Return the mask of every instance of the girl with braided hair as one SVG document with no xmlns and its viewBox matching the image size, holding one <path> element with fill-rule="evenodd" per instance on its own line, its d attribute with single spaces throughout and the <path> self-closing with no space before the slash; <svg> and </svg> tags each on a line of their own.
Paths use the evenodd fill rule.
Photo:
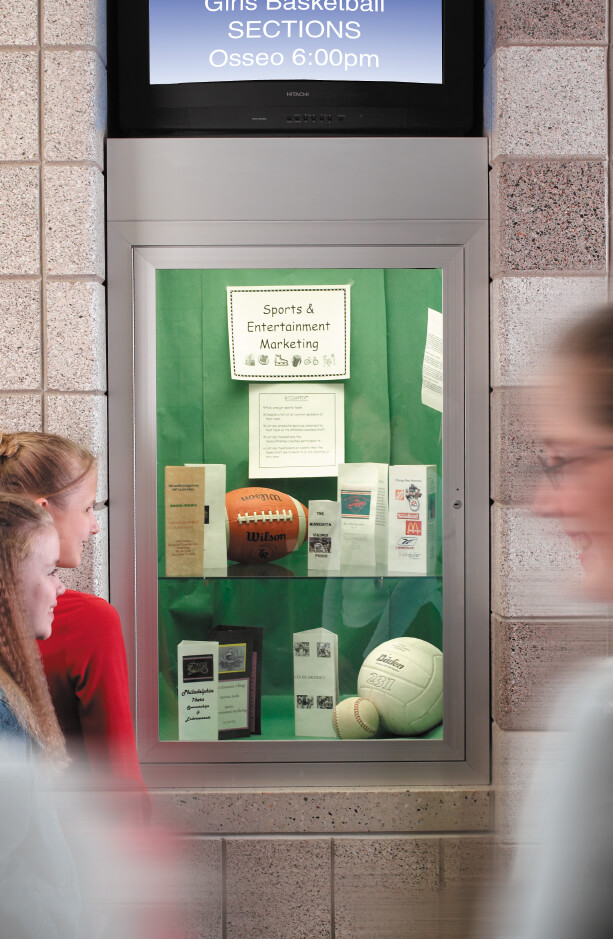
<svg viewBox="0 0 613 939">
<path fill-rule="evenodd" d="M 7 739 L 23 748 L 29 755 L 43 750 L 49 760 L 64 764 L 66 756 L 64 741 L 51 700 L 35 639 L 48 639 L 58 598 L 65 589 L 57 574 L 56 565 L 59 554 L 59 539 L 51 517 L 44 509 L 27 499 L 0 494 L 0 738 Z"/>
</svg>

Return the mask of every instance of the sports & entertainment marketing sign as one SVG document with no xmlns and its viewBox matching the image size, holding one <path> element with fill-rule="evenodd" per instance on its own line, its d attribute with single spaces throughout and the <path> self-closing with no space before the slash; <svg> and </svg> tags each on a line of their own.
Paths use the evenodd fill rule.
<svg viewBox="0 0 613 939">
<path fill-rule="evenodd" d="M 350 285 L 322 285 L 318 286 L 278 287 L 227 287 L 228 327 L 232 378 L 253 381 L 339 380 L 350 378 Z"/>
</svg>

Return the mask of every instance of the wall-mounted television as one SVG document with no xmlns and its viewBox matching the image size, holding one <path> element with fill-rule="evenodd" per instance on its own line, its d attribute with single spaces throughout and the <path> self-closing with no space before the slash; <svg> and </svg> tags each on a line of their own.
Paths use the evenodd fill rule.
<svg viewBox="0 0 613 939">
<path fill-rule="evenodd" d="M 238 134 L 346 134 L 467 135 L 480 133 L 481 0 L 129 0 L 109 0 L 109 125 L 111 136 Z"/>
</svg>

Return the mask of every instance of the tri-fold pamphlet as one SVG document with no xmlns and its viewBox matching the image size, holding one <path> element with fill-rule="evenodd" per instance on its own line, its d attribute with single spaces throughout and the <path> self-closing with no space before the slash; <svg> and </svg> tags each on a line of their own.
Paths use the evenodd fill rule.
<svg viewBox="0 0 613 939">
<path fill-rule="evenodd" d="M 295 733 L 296 737 L 323 737 L 332 738 L 336 736 L 333 725 L 333 710 L 339 700 L 338 677 L 338 638 L 336 634 L 324 628 L 317 628 L 298 632 L 293 635 Z"/>
<path fill-rule="evenodd" d="M 183 466 L 165 466 L 165 539 L 166 577 L 200 577 L 213 570 L 217 576 L 222 576 L 227 567 L 227 547 L 225 502 L 226 474 L 226 464 L 187 464 Z"/>
<path fill-rule="evenodd" d="M 165 466 L 165 568 L 167 577 L 179 577 L 202 576 L 204 543 L 203 543 L 205 472 L 203 467 Z"/>
<path fill-rule="evenodd" d="M 310 500 L 308 507 L 308 570 L 324 573 L 340 570 L 340 542 L 341 538 L 340 523 L 340 508 L 338 502 L 327 500 Z"/>
<path fill-rule="evenodd" d="M 225 498 L 226 490 L 226 464 L 186 464 L 186 467 L 202 468 L 204 472 L 204 504 L 203 567 L 204 575 L 214 570 L 218 577 L 227 567 L 227 545 Z"/>
<path fill-rule="evenodd" d="M 341 536 L 340 555 L 341 567 L 361 567 L 373 570 L 378 566 L 384 566 L 387 559 L 387 541 L 386 537 L 387 521 L 388 463 L 350 463 L 338 465 L 338 498 L 341 514 Z"/>
<path fill-rule="evenodd" d="M 435 465 L 391 465 L 389 471 L 388 572 L 398 574 L 414 574 L 425 575 L 434 573 L 436 562 L 437 469 Z"/>
<path fill-rule="evenodd" d="M 179 741 L 216 741 L 218 737 L 218 654 L 219 646 L 218 642 L 183 640 L 177 647 L 178 682 Z"/>
</svg>

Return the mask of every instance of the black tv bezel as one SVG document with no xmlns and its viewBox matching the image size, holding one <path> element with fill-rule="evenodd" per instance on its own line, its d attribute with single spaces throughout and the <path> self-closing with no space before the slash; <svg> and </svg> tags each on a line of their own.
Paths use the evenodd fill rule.
<svg viewBox="0 0 613 939">
<path fill-rule="evenodd" d="M 109 135 L 122 137 L 159 136 L 256 135 L 405 135 L 409 136 L 474 135 L 481 134 L 480 79 L 482 56 L 482 0 L 443 0 L 443 81 L 440 85 L 416 83 L 298 80 L 260 80 L 154 85 L 149 84 L 149 0 L 108 0 Z"/>
</svg>

